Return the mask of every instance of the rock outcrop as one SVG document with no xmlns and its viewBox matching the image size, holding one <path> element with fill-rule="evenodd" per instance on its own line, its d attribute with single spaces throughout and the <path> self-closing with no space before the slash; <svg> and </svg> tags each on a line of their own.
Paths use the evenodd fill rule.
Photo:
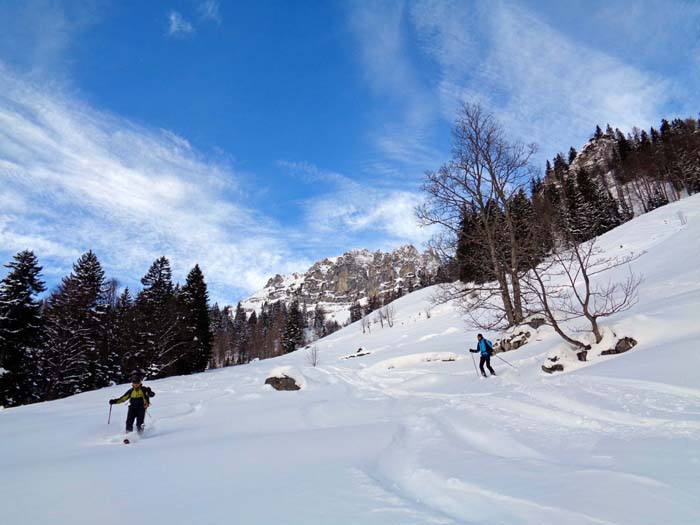
<svg viewBox="0 0 700 525">
<path fill-rule="evenodd" d="M 494 345 L 494 350 L 497 352 L 503 352 L 519 348 L 526 344 L 531 336 L 532 335 L 530 331 L 520 331 L 502 339 L 496 341 Z"/>
<path fill-rule="evenodd" d="M 304 273 L 295 273 L 290 276 L 277 275 L 271 278 L 262 290 L 241 303 L 246 310 L 257 310 L 262 303 L 282 300 L 288 303 L 297 298 L 311 308 L 316 304 L 337 305 L 339 309 L 348 308 L 356 299 L 361 301 L 373 296 L 383 297 L 400 289 L 405 293 L 431 283 L 439 267 L 439 260 L 436 254 L 430 250 L 420 254 L 414 246 L 407 245 L 388 253 L 378 251 L 354 250 L 335 258 L 327 258 L 317 262 Z"/>
<path fill-rule="evenodd" d="M 637 345 L 637 341 L 630 337 L 625 337 L 619 340 L 618 340 L 614 348 L 602 351 L 600 355 L 611 355 L 623 353 L 629 350 Z"/>
</svg>

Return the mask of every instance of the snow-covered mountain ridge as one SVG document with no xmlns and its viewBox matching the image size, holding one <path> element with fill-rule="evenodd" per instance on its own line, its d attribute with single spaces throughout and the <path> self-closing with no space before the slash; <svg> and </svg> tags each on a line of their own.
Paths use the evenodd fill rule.
<svg viewBox="0 0 700 525">
<path fill-rule="evenodd" d="M 349 251 L 338 257 L 326 258 L 316 262 L 305 273 L 294 273 L 289 276 L 277 275 L 269 279 L 264 288 L 240 303 L 247 311 L 258 310 L 264 302 L 284 301 L 289 303 L 296 298 L 305 303 L 310 310 L 318 303 L 336 320 L 341 323 L 345 322 L 349 316 L 349 308 L 354 300 L 365 302 L 370 297 L 375 295 L 381 298 L 391 292 L 396 292 L 400 287 L 404 293 L 425 284 L 426 280 L 435 276 L 439 266 L 439 258 L 430 250 L 420 254 L 413 245 L 406 245 L 390 252 L 372 252 L 366 249 Z"/>
<path fill-rule="evenodd" d="M 433 288 L 420 289 L 395 301 L 395 324 L 363 334 L 358 322 L 316 342 L 319 364 L 311 367 L 305 349 L 274 359 L 192 375 L 145 382 L 156 391 L 144 438 L 129 446 L 120 444 L 126 407 L 115 405 L 109 427 L 107 400 L 125 392 L 125 384 L 54 401 L 0 411 L 0 502 L 5 522 L 16 524 L 121 524 L 134 520 L 172 525 L 242 523 L 403 525 L 483 523 L 577 525 L 608 524 L 695 525 L 700 514 L 700 373 L 700 264 L 700 194 L 649 212 L 601 236 L 600 245 L 609 254 L 632 251 L 641 255 L 631 263 L 633 272 L 645 275 L 635 307 L 605 320 L 605 327 L 638 340 L 636 348 L 618 356 L 600 356 L 576 370 L 548 377 L 540 368 L 546 357 L 563 346 L 549 328 L 540 326 L 526 346 L 499 355 L 515 367 L 493 358 L 498 376 L 480 380 L 467 348 L 475 346 L 477 332 L 466 326 L 459 311 L 450 305 L 429 308 Z M 278 393 L 263 382 L 277 372 L 299 378 L 302 390 Z"/>
</svg>

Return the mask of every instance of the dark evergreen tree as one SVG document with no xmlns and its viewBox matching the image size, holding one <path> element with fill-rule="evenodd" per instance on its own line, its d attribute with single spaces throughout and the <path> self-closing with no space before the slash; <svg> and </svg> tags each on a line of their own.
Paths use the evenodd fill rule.
<svg viewBox="0 0 700 525">
<path fill-rule="evenodd" d="M 593 136 L 594 139 L 597 140 L 601 139 L 603 137 L 603 133 L 599 125 L 597 125 Z"/>
<path fill-rule="evenodd" d="M 182 358 L 177 367 L 179 373 L 185 374 L 204 371 L 211 358 L 212 352 L 212 336 L 210 322 L 207 286 L 202 272 L 198 265 L 195 265 L 186 278 L 186 282 L 181 291 L 180 300 L 183 307 L 182 313 L 185 333 L 185 345 Z"/>
<path fill-rule="evenodd" d="M 570 166 L 576 158 L 578 154 L 578 153 L 574 147 L 570 147 L 569 153 L 568 156 L 568 162 Z"/>
<path fill-rule="evenodd" d="M 248 349 L 251 335 L 248 330 L 247 315 L 240 302 L 237 305 L 233 321 L 234 355 L 234 360 L 236 364 L 242 364 L 247 362 Z"/>
<path fill-rule="evenodd" d="M 320 304 L 317 304 L 314 310 L 313 322 L 312 326 L 316 338 L 322 338 L 327 335 L 326 330 L 326 320 L 325 318 L 326 314 L 324 310 Z"/>
<path fill-rule="evenodd" d="M 350 307 L 350 322 L 353 323 L 362 319 L 363 314 L 361 305 L 358 301 L 354 301 Z"/>
<path fill-rule="evenodd" d="M 509 212 L 512 218 L 512 223 L 515 229 L 515 236 L 522 245 L 521 251 L 524 256 L 519 259 L 520 266 L 516 269 L 519 273 L 528 270 L 535 264 L 539 263 L 542 257 L 541 248 L 537 244 L 536 239 L 535 216 L 533 204 L 526 194 L 524 190 L 520 189 L 509 201 Z M 506 246 L 510 246 L 510 242 L 506 242 Z M 510 252 L 506 255 L 510 258 Z"/>
<path fill-rule="evenodd" d="M 294 351 L 303 344 L 304 334 L 304 322 L 302 312 L 301 312 L 298 300 L 294 300 L 291 304 L 289 310 L 286 324 L 282 338 L 281 345 L 284 352 L 289 353 Z"/>
<path fill-rule="evenodd" d="M 617 144 L 617 149 L 620 159 L 624 162 L 627 158 L 631 152 L 632 148 L 628 140 L 620 130 L 616 128 L 615 133 Z"/>
<path fill-rule="evenodd" d="M 41 269 L 34 253 L 30 251 L 22 251 L 15 255 L 12 262 L 8 263 L 9 273 L 0 283 L 0 406 L 13 406 L 40 400 L 42 380 L 37 363 L 43 335 L 41 313 L 41 302 L 35 297 L 46 289 L 40 277 Z"/>
<path fill-rule="evenodd" d="M 487 246 L 482 236 L 482 229 L 478 226 L 479 216 L 472 210 L 464 210 L 457 245 L 455 260 L 458 273 L 458 279 L 465 283 L 471 282 L 478 283 L 483 283 L 491 279 L 493 272 L 490 271 L 490 265 L 484 263 L 486 255 Z"/>
<path fill-rule="evenodd" d="M 568 173 L 569 166 L 564 157 L 560 152 L 554 159 L 553 168 L 553 172 L 556 178 L 561 181 L 565 178 Z"/>
<path fill-rule="evenodd" d="M 560 218 L 560 229 L 564 239 L 570 242 L 581 242 L 589 237 L 591 227 L 589 214 L 584 214 L 585 204 L 583 197 L 579 191 L 574 177 L 566 177 L 563 186 L 564 192 L 565 204 L 562 208 L 562 214 Z"/>
<path fill-rule="evenodd" d="M 382 304 L 380 299 L 377 294 L 373 294 L 369 296 L 367 306 L 365 310 L 365 314 L 368 314 L 380 308 Z"/>
<path fill-rule="evenodd" d="M 249 340 L 248 355 L 249 359 L 258 358 L 260 357 L 259 349 L 260 341 L 258 335 L 258 319 L 257 314 L 255 310 L 253 310 L 250 315 L 248 319 L 248 328 Z"/>
</svg>

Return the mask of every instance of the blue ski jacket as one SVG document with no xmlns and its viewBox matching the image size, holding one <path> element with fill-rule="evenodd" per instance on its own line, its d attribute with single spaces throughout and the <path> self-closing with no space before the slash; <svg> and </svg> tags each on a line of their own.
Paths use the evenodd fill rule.
<svg viewBox="0 0 700 525">
<path fill-rule="evenodd" d="M 492 351 L 492 343 L 488 340 L 485 338 L 483 338 L 478 342 L 477 349 L 481 354 L 483 356 L 487 356 L 491 355 Z"/>
</svg>

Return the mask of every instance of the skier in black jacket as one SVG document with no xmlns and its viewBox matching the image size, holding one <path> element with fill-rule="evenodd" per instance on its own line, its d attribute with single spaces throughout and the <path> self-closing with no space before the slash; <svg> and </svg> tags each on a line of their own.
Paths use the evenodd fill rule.
<svg viewBox="0 0 700 525">
<path fill-rule="evenodd" d="M 126 432 L 128 433 L 133 431 L 134 420 L 136 420 L 137 430 L 140 435 L 143 431 L 146 411 L 150 404 L 150 399 L 156 395 L 150 388 L 142 385 L 142 377 L 139 375 L 133 375 L 131 379 L 132 381 L 132 387 L 122 396 L 118 398 L 109 400 L 110 405 L 123 403 L 129 399 L 129 405 L 126 422 Z"/>
</svg>

